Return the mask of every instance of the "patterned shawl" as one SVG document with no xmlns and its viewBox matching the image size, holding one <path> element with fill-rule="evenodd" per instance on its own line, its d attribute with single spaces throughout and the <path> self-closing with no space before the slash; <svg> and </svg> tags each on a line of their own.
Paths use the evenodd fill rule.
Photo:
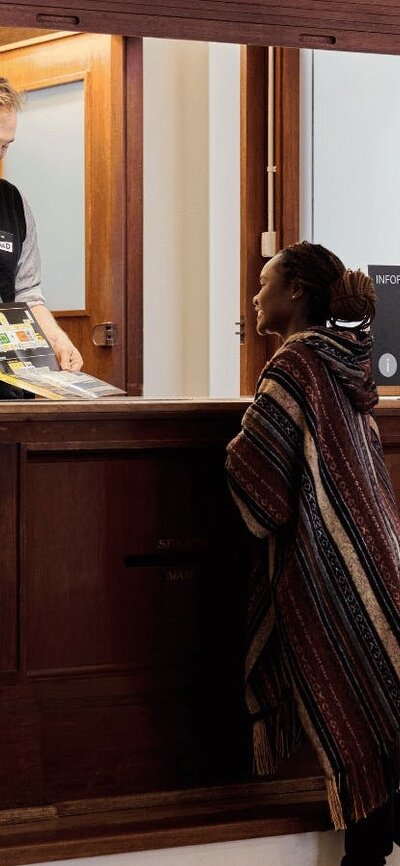
<svg viewBox="0 0 400 866">
<path fill-rule="evenodd" d="M 316 750 L 326 777 L 328 798 L 334 826 L 342 828 L 383 804 L 399 780 L 400 670 L 400 522 L 392 488 L 384 462 L 377 426 L 370 412 L 378 397 L 370 376 L 371 340 L 321 326 L 290 337 L 267 365 L 258 382 L 255 400 L 244 415 L 242 431 L 228 446 L 227 471 L 232 493 L 250 530 L 262 540 L 263 555 L 253 575 L 250 588 L 246 669 L 246 701 L 252 717 L 255 769 L 260 775 L 274 770 L 278 756 L 290 754 L 298 741 L 300 721 Z"/>
</svg>

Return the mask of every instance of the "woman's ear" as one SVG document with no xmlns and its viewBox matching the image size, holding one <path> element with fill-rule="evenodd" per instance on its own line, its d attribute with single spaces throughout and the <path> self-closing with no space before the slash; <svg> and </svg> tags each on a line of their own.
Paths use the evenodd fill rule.
<svg viewBox="0 0 400 866">
<path fill-rule="evenodd" d="M 296 280 L 292 282 L 291 289 L 291 299 L 294 300 L 298 300 L 304 297 L 304 287 Z"/>
</svg>

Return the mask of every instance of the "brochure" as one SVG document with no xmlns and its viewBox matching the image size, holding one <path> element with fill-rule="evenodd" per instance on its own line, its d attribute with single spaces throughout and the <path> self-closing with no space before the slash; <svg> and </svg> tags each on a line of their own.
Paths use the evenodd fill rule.
<svg viewBox="0 0 400 866">
<path fill-rule="evenodd" d="M 0 304 L 0 380 L 39 396 L 54 400 L 67 399 L 92 399 L 102 397 L 125 395 L 124 391 L 84 372 L 73 372 L 61 370 L 53 350 L 28 305 L 23 303 Z"/>
</svg>

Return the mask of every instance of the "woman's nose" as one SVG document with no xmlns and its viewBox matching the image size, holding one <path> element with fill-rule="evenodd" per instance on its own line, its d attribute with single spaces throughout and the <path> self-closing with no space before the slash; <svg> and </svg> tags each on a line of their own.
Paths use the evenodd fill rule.
<svg viewBox="0 0 400 866">
<path fill-rule="evenodd" d="M 255 308 L 257 308 L 258 304 L 258 294 L 254 296 L 252 302 Z"/>
</svg>

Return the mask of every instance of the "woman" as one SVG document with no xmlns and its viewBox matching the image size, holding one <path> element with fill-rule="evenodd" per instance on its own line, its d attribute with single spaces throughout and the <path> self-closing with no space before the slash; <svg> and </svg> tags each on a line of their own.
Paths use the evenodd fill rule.
<svg viewBox="0 0 400 866">
<path fill-rule="evenodd" d="M 252 716 L 255 768 L 261 774 L 273 771 L 279 755 L 290 754 L 298 740 L 300 726 L 307 732 L 325 773 L 330 810 L 335 828 L 346 828 L 344 866 L 382 866 L 400 834 L 394 818 L 399 780 L 400 746 L 400 522 L 372 410 L 378 399 L 370 368 L 371 339 L 368 333 L 376 301 L 372 280 L 360 271 L 348 271 L 337 257 L 322 246 L 303 242 L 284 249 L 266 264 L 261 273 L 261 289 L 254 299 L 258 334 L 278 333 L 285 342 L 261 373 L 254 401 L 245 414 L 241 433 L 228 445 L 227 472 L 232 493 L 251 532 L 268 540 L 269 578 L 265 579 L 267 568 L 258 568 L 252 580 L 249 604 L 248 651 L 246 661 L 246 700 Z"/>
</svg>

